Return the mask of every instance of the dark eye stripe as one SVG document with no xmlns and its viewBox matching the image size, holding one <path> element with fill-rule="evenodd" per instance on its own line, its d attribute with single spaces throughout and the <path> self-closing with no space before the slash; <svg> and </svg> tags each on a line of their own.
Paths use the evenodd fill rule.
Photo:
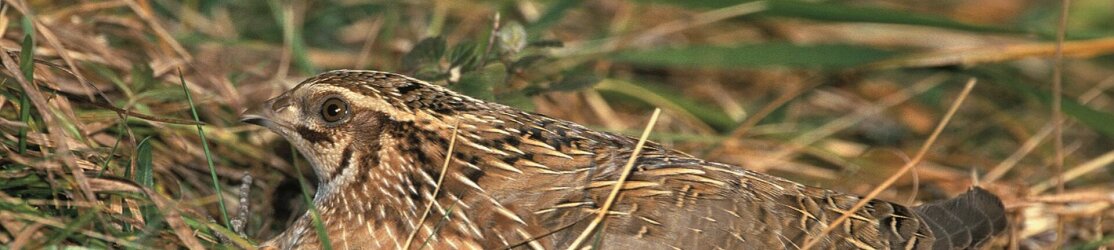
<svg viewBox="0 0 1114 250">
<path fill-rule="evenodd" d="M 313 130 L 305 126 L 297 126 L 296 132 L 305 140 L 311 143 L 315 144 L 321 142 L 326 142 L 333 143 L 332 139 L 325 133 Z"/>
</svg>

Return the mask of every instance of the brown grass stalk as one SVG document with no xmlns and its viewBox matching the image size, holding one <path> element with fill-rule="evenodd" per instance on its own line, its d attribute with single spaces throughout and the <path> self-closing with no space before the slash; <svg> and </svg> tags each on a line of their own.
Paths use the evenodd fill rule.
<svg viewBox="0 0 1114 250">
<path fill-rule="evenodd" d="M 977 82 L 973 77 L 967 83 L 964 88 L 930 136 L 924 143 L 915 156 L 899 170 L 884 181 L 869 193 L 863 197 L 853 206 L 823 229 L 819 234 L 809 238 L 800 249 L 811 249 L 822 238 L 833 230 L 837 228 L 855 213 L 862 208 L 873 199 L 896 182 L 902 176 L 913 169 L 916 165 L 920 163 L 927 153 L 961 105 L 968 96 Z"/>
<path fill-rule="evenodd" d="M 438 177 L 436 185 L 430 201 L 425 208 L 420 219 L 417 224 L 416 228 L 410 233 L 402 249 L 410 249 L 410 247 L 417 234 L 419 234 L 432 209 L 433 205 L 437 202 L 436 198 L 441 189 L 444 178 L 447 175 L 447 171 L 452 159 L 452 155 L 454 151 L 460 123 L 459 119 L 454 126 L 452 132 L 444 161 Z M 430 238 L 434 236 L 435 232 L 431 232 Z"/>
<path fill-rule="evenodd" d="M 624 183 L 629 176 L 635 162 L 639 155 L 660 115 L 660 108 L 655 108 L 644 130 L 626 163 L 620 173 L 621 173 L 604 203 L 598 211 L 596 216 L 574 241 L 568 246 L 567 250 L 574 250 L 584 242 L 595 230 L 606 217 L 612 205 L 618 200 L 618 196 Z"/>
</svg>

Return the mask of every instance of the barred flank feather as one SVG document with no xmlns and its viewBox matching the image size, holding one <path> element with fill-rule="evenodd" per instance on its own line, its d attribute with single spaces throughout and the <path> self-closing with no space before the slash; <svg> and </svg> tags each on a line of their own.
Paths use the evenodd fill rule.
<svg viewBox="0 0 1114 250">
<path fill-rule="evenodd" d="M 1007 223 L 1003 204 L 997 197 L 983 189 L 975 187 L 969 191 L 955 198 L 930 203 L 915 208 L 916 213 L 921 216 L 930 227 L 936 239 L 933 249 L 975 249 L 1006 229 Z"/>
</svg>

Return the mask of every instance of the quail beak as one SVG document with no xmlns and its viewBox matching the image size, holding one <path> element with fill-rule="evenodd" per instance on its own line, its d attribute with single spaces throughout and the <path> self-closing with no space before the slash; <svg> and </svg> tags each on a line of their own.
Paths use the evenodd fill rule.
<svg viewBox="0 0 1114 250">
<path fill-rule="evenodd" d="M 261 105 L 250 108 L 242 114 L 240 122 L 262 126 L 272 130 L 277 131 L 278 127 L 272 120 L 274 112 L 274 107 L 276 100 L 281 98 L 286 99 L 282 96 L 280 96 L 266 101 Z"/>
</svg>

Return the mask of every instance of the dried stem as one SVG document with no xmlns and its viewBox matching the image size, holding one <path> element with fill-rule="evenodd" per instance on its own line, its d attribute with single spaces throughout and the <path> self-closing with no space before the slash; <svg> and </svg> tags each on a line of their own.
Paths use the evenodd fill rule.
<svg viewBox="0 0 1114 250">
<path fill-rule="evenodd" d="M 630 174 L 636 160 L 640 153 L 660 115 L 660 108 L 656 108 L 653 113 L 639 140 L 625 165 L 621 171 L 621 175 L 614 185 L 607 199 L 603 205 L 599 210 L 595 218 L 581 233 L 572 244 L 568 246 L 567 250 L 574 250 L 590 235 L 594 232 L 596 227 L 605 219 L 612 205 L 615 203 L 624 183 Z"/>
<path fill-rule="evenodd" d="M 443 181 L 448 169 L 448 167 L 452 159 L 452 155 L 454 151 L 460 123 L 458 120 L 455 126 L 454 124 L 453 130 L 443 164 L 436 185 L 429 202 L 426 207 L 416 227 L 409 235 L 402 249 L 409 249 L 416 236 L 420 231 L 428 217 L 429 214 L 433 206 L 436 202 L 436 198 L 441 189 Z M 433 237 L 433 233 L 432 231 L 429 237 Z"/>
<path fill-rule="evenodd" d="M 867 195 L 863 197 L 853 206 L 841 216 L 834 220 L 817 235 L 808 239 L 800 249 L 809 249 L 819 242 L 819 240 L 839 226 L 883 191 L 890 187 L 894 183 L 902 176 L 914 168 L 923 158 L 964 101 L 970 93 L 976 83 L 976 79 L 972 78 L 967 83 L 965 87 L 951 107 L 930 136 L 924 143 L 912 160 L 907 163 L 899 170 L 878 186 Z"/>
</svg>

